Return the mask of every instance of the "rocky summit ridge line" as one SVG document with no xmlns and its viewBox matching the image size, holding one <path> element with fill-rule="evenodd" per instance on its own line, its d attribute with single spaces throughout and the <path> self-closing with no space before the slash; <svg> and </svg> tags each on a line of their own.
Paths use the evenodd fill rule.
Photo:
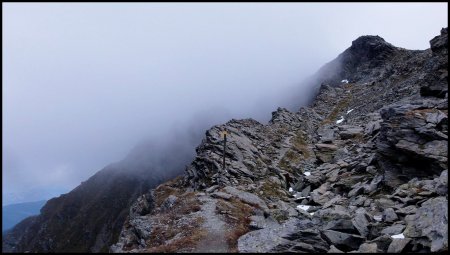
<svg viewBox="0 0 450 255">
<path fill-rule="evenodd" d="M 320 69 L 314 76 L 317 81 L 317 94 L 310 105 L 293 112 L 280 108 L 272 114 L 272 118 L 266 126 L 252 119 L 234 120 L 212 127 L 196 150 L 197 156 L 185 170 L 185 174 L 153 188 L 146 189 L 130 206 L 123 206 L 128 211 L 120 230 L 108 250 L 112 252 L 381 252 L 442 252 L 448 250 L 448 47 L 447 27 L 441 33 L 430 41 L 431 48 L 421 51 L 398 48 L 376 36 L 363 36 L 353 41 L 351 47 Z M 26 224 L 27 219 L 16 227 L 6 239 L 12 251 L 41 251 L 51 237 L 33 239 L 33 246 L 28 244 L 29 236 L 38 236 L 45 222 Z M 226 169 L 222 169 L 222 139 L 220 133 L 225 127 L 228 131 L 226 162 Z M 60 251 L 51 247 L 64 247 L 62 243 L 54 244 L 46 251 Z"/>
</svg>

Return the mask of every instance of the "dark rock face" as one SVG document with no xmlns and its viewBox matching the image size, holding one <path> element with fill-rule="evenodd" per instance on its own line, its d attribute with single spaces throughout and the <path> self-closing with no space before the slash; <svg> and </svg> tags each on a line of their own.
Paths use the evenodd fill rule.
<svg viewBox="0 0 450 255">
<path fill-rule="evenodd" d="M 431 50 L 434 57 L 433 61 L 429 63 L 429 68 L 433 70 L 426 75 L 420 90 L 421 95 L 426 97 L 429 96 L 433 97 L 444 98 L 448 97 L 448 28 L 443 28 L 441 31 L 441 35 L 437 36 L 430 41 L 431 46 Z"/>
<path fill-rule="evenodd" d="M 413 55 L 420 52 L 408 51 L 398 48 L 387 42 L 382 38 L 378 36 L 361 36 L 352 42 L 352 45 L 335 59 L 324 66 L 316 73 L 316 77 L 320 85 L 326 84 L 335 87 L 339 85 L 343 79 L 353 83 L 358 82 L 362 83 L 383 80 L 388 77 L 393 76 L 400 75 L 410 68 L 405 66 L 404 70 L 399 70 L 396 62 L 401 59 L 411 61 L 417 61 Z"/>
<path fill-rule="evenodd" d="M 381 110 L 381 115 L 383 119 L 380 135 L 377 140 L 377 147 L 380 154 L 380 161 L 384 162 L 382 167 L 389 178 L 387 181 L 392 183 L 391 187 L 394 187 L 397 179 L 403 177 L 410 179 L 417 177 L 430 177 L 434 175 L 439 175 L 443 170 L 447 168 L 448 158 L 448 140 L 447 136 L 448 132 L 447 123 L 448 123 L 447 108 L 447 102 L 441 100 L 431 101 L 426 100 L 419 101 L 414 104 L 399 104 L 386 107 Z"/>
<path fill-rule="evenodd" d="M 382 38 L 378 36 L 362 36 L 352 42 L 352 46 L 348 50 L 349 55 L 345 55 L 343 62 L 344 66 L 348 65 L 347 68 L 353 68 L 348 71 L 353 72 L 356 70 L 357 66 L 363 63 L 370 62 L 370 67 L 374 68 L 378 67 L 390 57 L 391 57 L 396 48 L 392 45 L 388 43 Z"/>
<path fill-rule="evenodd" d="M 434 52 L 444 55 L 448 54 L 448 28 L 442 28 L 439 36 L 434 37 L 431 41 L 430 39 L 431 50 Z"/>
</svg>

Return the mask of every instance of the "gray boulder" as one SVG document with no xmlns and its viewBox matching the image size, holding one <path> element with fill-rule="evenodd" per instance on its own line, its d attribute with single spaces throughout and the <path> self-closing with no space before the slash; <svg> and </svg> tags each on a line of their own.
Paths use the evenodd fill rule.
<svg viewBox="0 0 450 255">
<path fill-rule="evenodd" d="M 319 131 L 320 141 L 322 143 L 332 143 L 334 140 L 334 133 L 335 133 L 333 129 L 328 129 L 330 128 Z"/>
<path fill-rule="evenodd" d="M 331 162 L 334 157 L 335 152 L 338 148 L 336 145 L 330 144 L 319 143 L 315 145 L 316 149 L 316 156 L 320 161 L 325 162 Z"/>
<path fill-rule="evenodd" d="M 361 236 L 366 237 L 368 237 L 367 236 L 369 232 L 368 225 L 369 227 L 369 221 L 370 217 L 365 210 L 366 209 L 361 208 L 361 209 L 356 211 L 355 215 L 352 220 L 352 223 L 356 229 L 357 229 Z"/>
<path fill-rule="evenodd" d="M 355 228 L 351 220 L 349 219 L 335 219 L 337 220 L 329 221 L 323 228 L 323 229 L 328 230 L 333 230 L 343 232 L 355 232 L 356 229 Z"/>
<path fill-rule="evenodd" d="M 281 225 L 269 225 L 262 229 L 249 232 L 241 236 L 238 240 L 238 252 L 252 252 L 265 253 L 269 252 L 273 249 L 278 245 L 285 243 L 286 239 L 282 237 L 292 233 L 298 232 L 300 230 L 298 226 L 300 220 L 296 218 L 291 218 Z"/>
<path fill-rule="evenodd" d="M 386 252 L 393 239 L 388 235 L 382 235 L 368 242 L 369 243 L 376 243 L 378 248 L 381 252 Z"/>
<path fill-rule="evenodd" d="M 393 222 L 397 220 L 398 218 L 398 217 L 395 212 L 393 208 L 386 208 L 383 212 L 383 217 L 386 222 Z"/>
<path fill-rule="evenodd" d="M 408 215 L 405 219 L 407 225 L 403 235 L 412 238 L 427 237 L 430 243 L 430 248 L 431 252 L 436 252 L 448 250 L 448 201 L 444 196 L 430 199 L 423 203 L 421 207 L 417 210 L 416 214 Z"/>
<path fill-rule="evenodd" d="M 364 237 L 352 234 L 340 232 L 332 230 L 326 230 L 321 232 L 324 239 L 330 244 L 334 245 L 338 248 L 344 250 L 342 251 L 347 251 L 354 250 L 358 249 L 361 244 L 365 241 Z"/>
<path fill-rule="evenodd" d="M 328 249 L 328 253 L 344 253 L 344 252 L 338 249 L 333 245 L 331 245 L 329 251 Z"/>
<path fill-rule="evenodd" d="M 342 125 L 343 126 L 339 126 L 339 131 L 340 129 L 339 135 L 342 140 L 351 139 L 363 135 L 363 128 L 354 126 Z"/>
<path fill-rule="evenodd" d="M 381 126 L 381 121 L 372 121 L 365 125 L 364 133 L 368 135 L 372 135 L 376 132 L 380 130 Z"/>
<path fill-rule="evenodd" d="M 412 241 L 411 240 L 410 238 L 405 238 L 401 239 L 393 239 L 388 248 L 387 252 L 390 253 L 400 253 L 403 251 L 407 244 L 408 244 Z"/>
<path fill-rule="evenodd" d="M 253 215 L 251 216 L 250 217 L 250 221 L 251 220 L 249 225 L 251 229 L 262 229 L 270 227 L 270 228 L 274 228 L 279 227 L 280 224 L 275 220 L 271 217 L 266 218 L 266 217 L 259 215 Z"/>
<path fill-rule="evenodd" d="M 356 252 L 357 253 L 377 253 L 378 251 L 377 243 L 362 243 L 359 248 Z"/>
<path fill-rule="evenodd" d="M 268 211 L 268 208 L 265 202 L 260 198 L 257 195 L 237 189 L 231 186 L 228 186 L 223 189 L 223 191 L 234 196 L 239 199 L 243 202 L 252 205 L 257 206 L 264 210 Z"/>
<path fill-rule="evenodd" d="M 405 229 L 405 225 L 401 224 L 397 224 L 387 227 L 381 231 L 381 234 L 394 235 L 400 234 Z"/>
</svg>

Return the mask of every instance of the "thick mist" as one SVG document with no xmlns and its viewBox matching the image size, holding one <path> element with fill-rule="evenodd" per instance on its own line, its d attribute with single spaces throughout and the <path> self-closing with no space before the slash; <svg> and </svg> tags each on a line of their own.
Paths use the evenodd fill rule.
<svg viewBox="0 0 450 255">
<path fill-rule="evenodd" d="M 429 47 L 429 40 L 447 26 L 447 3 L 411 4 L 249 3 L 3 3 L 3 156 L 3 204 L 42 200 L 68 192 L 108 164 L 125 159 L 137 168 L 146 162 L 160 162 L 176 166 L 188 164 L 207 129 L 213 125 L 221 124 L 233 118 L 253 118 L 263 123 L 267 123 L 276 107 L 285 107 L 294 111 L 309 101 L 311 87 L 304 80 L 351 45 L 351 41 L 362 35 L 370 34 L 379 35 L 396 46 L 412 49 L 425 49 Z"/>
</svg>

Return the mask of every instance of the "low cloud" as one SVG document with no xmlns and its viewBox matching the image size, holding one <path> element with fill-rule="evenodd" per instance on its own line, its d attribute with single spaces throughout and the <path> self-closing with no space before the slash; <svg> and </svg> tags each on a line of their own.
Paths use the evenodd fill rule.
<svg viewBox="0 0 450 255">
<path fill-rule="evenodd" d="M 3 139 L 3 200 L 20 202 L 42 199 L 31 196 L 54 196 L 68 191 L 110 163 L 126 158 L 137 144 L 141 144 L 143 159 L 178 159 L 175 169 L 195 155 L 194 149 L 200 142 L 206 130 L 213 125 L 223 123 L 232 118 L 253 118 L 264 123 L 270 119 L 272 111 L 280 106 L 295 111 L 311 99 L 310 87 L 303 81 L 325 63 L 333 59 L 350 45 L 351 41 L 364 34 L 377 34 L 397 46 L 415 49 L 428 49 L 428 41 L 447 25 L 447 4 L 391 4 L 269 3 L 263 4 L 241 3 L 188 3 L 184 4 L 142 3 L 93 4 L 7 3 L 3 5 Z"/>
</svg>

